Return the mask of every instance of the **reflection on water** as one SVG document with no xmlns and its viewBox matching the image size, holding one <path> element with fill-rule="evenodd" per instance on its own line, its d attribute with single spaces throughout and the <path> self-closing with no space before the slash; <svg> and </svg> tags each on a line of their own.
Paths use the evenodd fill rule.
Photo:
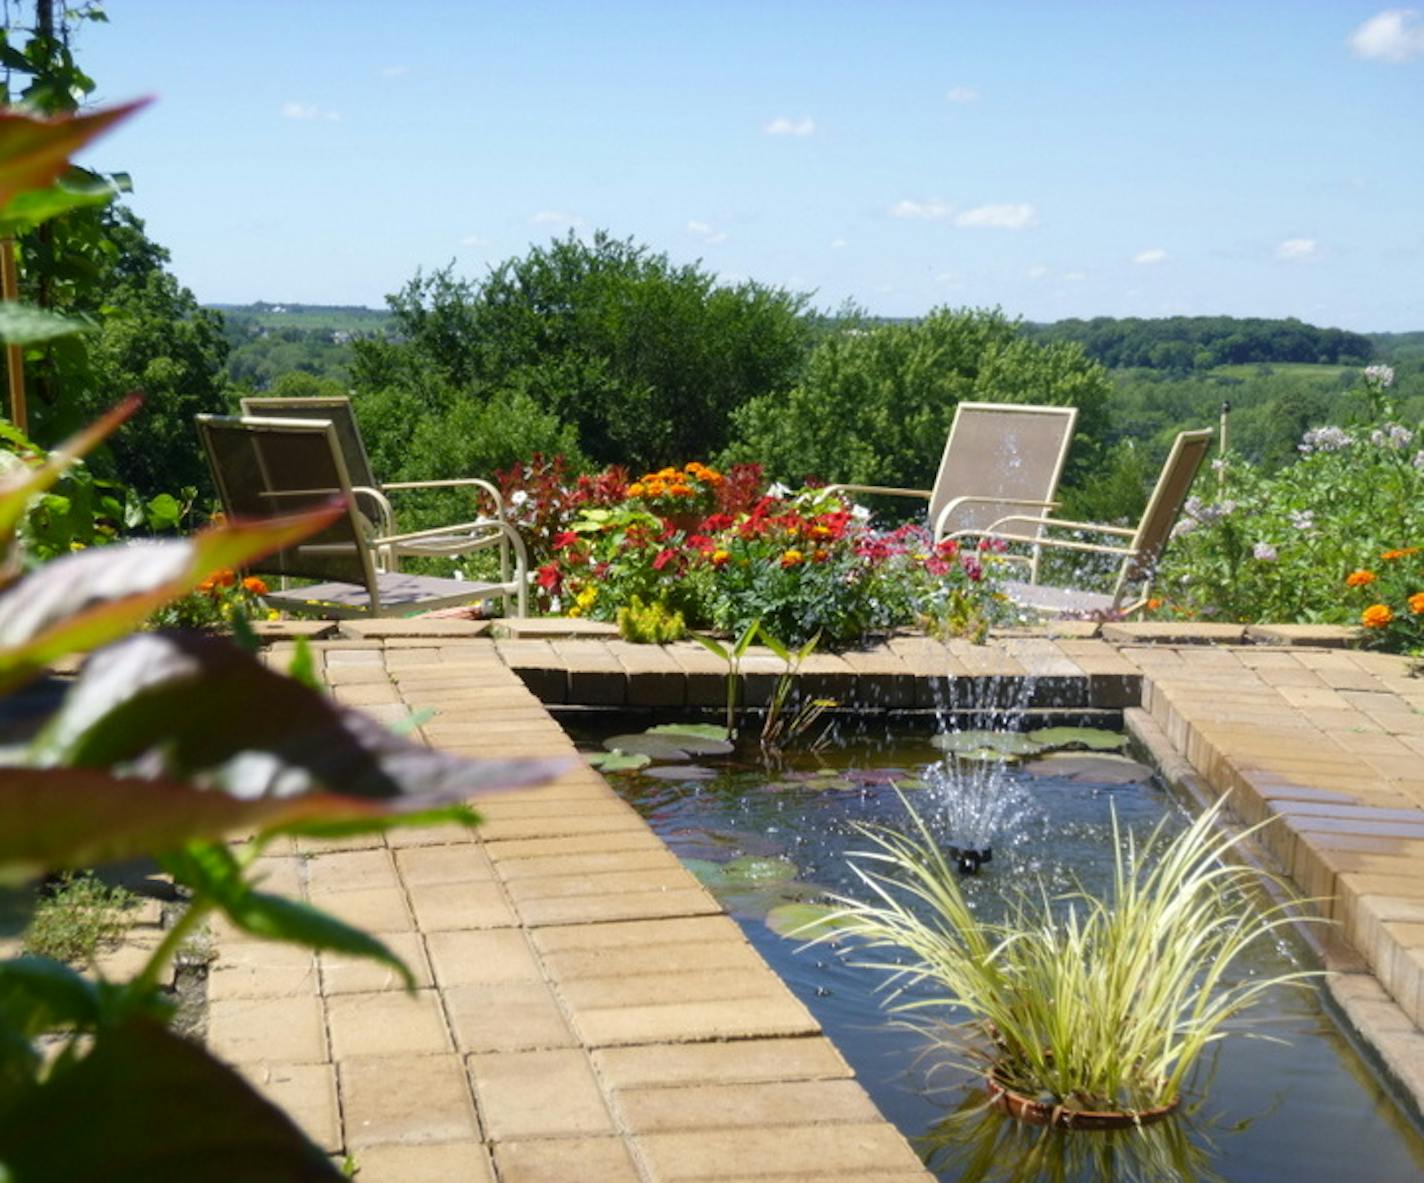
<svg viewBox="0 0 1424 1183">
<path fill-rule="evenodd" d="M 1180 1116 L 1138 1131 L 1062 1131 L 1027 1127 L 987 1107 L 982 1082 L 926 1052 L 924 1037 L 893 1024 L 882 1010 L 881 975 L 853 967 L 848 942 L 802 948 L 768 930 L 766 912 L 788 901 L 816 901 L 828 890 L 854 894 L 858 885 L 847 869 L 846 852 L 863 848 L 856 824 L 904 822 L 903 804 L 889 781 L 919 780 L 941 758 L 924 736 L 849 745 L 770 775 L 746 763 L 716 781 L 683 784 L 626 777 L 609 778 L 681 856 L 723 863 L 748 855 L 790 860 L 796 874 L 763 885 L 743 882 L 714 887 L 749 939 L 818 1019 L 887 1117 L 915 1143 L 940 1179 L 1075 1183 L 1197 1180 L 1403 1183 L 1424 1180 L 1424 1139 L 1325 1011 L 1315 989 L 1277 989 L 1260 1005 L 1252 1030 L 1270 1039 L 1228 1038 L 1194 1076 Z M 1111 805 L 1124 825 L 1143 833 L 1177 807 L 1156 785 L 1107 787 L 1027 776 L 1017 783 L 1026 808 L 1010 841 L 995 840 L 994 860 L 962 885 L 975 906 L 993 915 L 1002 905 L 1002 887 L 1041 875 L 1053 889 L 1067 889 L 1077 877 L 1091 891 L 1107 890 Z M 1303 951 L 1284 943 L 1257 949 L 1240 972 L 1272 976 L 1299 964 Z M 923 788 L 906 793 L 920 814 L 934 816 L 933 793 Z M 871 769 L 895 769 L 895 777 L 870 775 Z M 798 782 L 797 771 L 822 775 Z M 963 1016 L 946 1009 L 947 1022 Z"/>
</svg>

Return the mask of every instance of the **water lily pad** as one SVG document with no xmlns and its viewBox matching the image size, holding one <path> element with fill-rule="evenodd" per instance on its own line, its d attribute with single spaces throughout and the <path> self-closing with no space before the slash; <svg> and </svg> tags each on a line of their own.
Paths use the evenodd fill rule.
<svg viewBox="0 0 1424 1183">
<path fill-rule="evenodd" d="M 846 769 L 843 773 L 844 778 L 859 786 L 881 786 L 890 785 L 906 776 L 904 769 L 861 768 L 863 769 Z"/>
<path fill-rule="evenodd" d="M 981 730 L 971 729 L 939 733 L 932 738 L 933 745 L 943 751 L 958 755 L 968 752 L 991 750 L 1012 756 L 1035 755 L 1044 750 L 1042 746 L 1021 732 Z"/>
<path fill-rule="evenodd" d="M 783 780 L 762 785 L 763 791 L 777 793 L 800 791 L 804 790 L 805 786 L 804 782 Z"/>
<path fill-rule="evenodd" d="M 647 734 L 682 736 L 687 735 L 711 740 L 726 741 L 730 738 L 726 728 L 715 724 L 685 723 L 671 723 L 654 726 L 647 729 Z"/>
<path fill-rule="evenodd" d="M 691 873 L 705 886 L 713 890 L 726 885 L 725 864 L 702 858 L 681 858 L 682 866 Z"/>
<path fill-rule="evenodd" d="M 659 744 L 667 744 L 692 756 L 710 756 L 731 754 L 734 750 L 734 746 L 725 736 L 725 732 L 717 737 L 689 731 L 667 731 L 660 728 L 650 728 L 642 737 Z"/>
<path fill-rule="evenodd" d="M 957 761 L 973 763 L 984 763 L 1011 764 L 1020 762 L 1023 757 L 1019 755 L 991 747 L 980 747 L 975 749 L 953 751 L 951 755 Z"/>
<path fill-rule="evenodd" d="M 660 780 L 686 782 L 693 781 L 708 781 L 716 779 L 720 774 L 715 770 L 704 766 L 687 764 L 688 765 L 661 765 L 644 768 L 640 775 Z"/>
<path fill-rule="evenodd" d="M 1150 767 L 1122 756 L 1105 753 L 1081 753 L 1065 752 L 1050 754 L 1025 765 L 1025 771 L 1034 776 L 1054 777 L 1078 783 L 1088 783 L 1114 786 L 1141 783 L 1150 780 L 1155 773 Z"/>
<path fill-rule="evenodd" d="M 748 855 L 734 859 L 723 865 L 722 871 L 730 883 L 740 885 L 758 885 L 785 882 L 794 879 L 798 870 L 794 863 L 782 857 L 761 857 Z"/>
<path fill-rule="evenodd" d="M 631 753 L 616 749 L 605 753 L 590 753 L 586 755 L 587 762 L 592 766 L 606 773 L 630 772 L 642 769 L 652 763 L 651 757 L 643 753 Z"/>
<path fill-rule="evenodd" d="M 770 909 L 766 915 L 766 925 L 777 935 L 798 940 L 810 940 L 850 926 L 853 922 L 847 917 L 837 915 L 840 909 L 827 905 L 812 903 L 786 903 Z"/>
<path fill-rule="evenodd" d="M 1087 727 L 1053 727 L 1028 732 L 1029 740 L 1048 748 L 1059 750 L 1084 749 L 1094 751 L 1113 751 L 1126 747 L 1127 737 L 1123 734 L 1104 729 Z"/>
<path fill-rule="evenodd" d="M 928 781 L 918 778 L 905 778 L 894 781 L 894 788 L 901 791 L 917 791 L 929 789 L 931 787 Z"/>
<path fill-rule="evenodd" d="M 639 753 L 661 762 L 687 762 L 691 755 L 672 736 L 656 736 L 644 734 L 626 734 L 611 737 L 603 741 L 603 746 L 610 751 L 616 750 L 628 753 Z"/>
<path fill-rule="evenodd" d="M 852 781 L 846 778 L 837 776 L 822 776 L 802 781 L 800 787 L 812 791 L 854 791 L 858 786 Z"/>
</svg>

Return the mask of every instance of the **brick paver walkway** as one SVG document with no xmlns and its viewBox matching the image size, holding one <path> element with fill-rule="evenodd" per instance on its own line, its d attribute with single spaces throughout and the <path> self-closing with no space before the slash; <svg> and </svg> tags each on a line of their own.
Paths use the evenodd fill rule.
<svg viewBox="0 0 1424 1183">
<path fill-rule="evenodd" d="M 356 1157 L 363 1182 L 469 1179 L 533 1180 L 928 1179 L 904 1139 L 884 1121 L 811 1017 L 645 824 L 592 771 L 578 770 L 552 786 L 487 800 L 480 830 L 396 831 L 384 840 L 292 846 L 265 860 L 270 883 L 380 934 L 415 968 L 420 986 L 412 998 L 384 968 L 217 935 L 220 957 L 210 976 L 210 1044 L 300 1119 L 326 1149 Z M 1276 815 L 1265 844 L 1308 894 L 1317 895 L 1388 992 L 1366 996 L 1393 1039 L 1402 1076 L 1424 1076 L 1424 980 L 1424 687 L 1401 659 L 1343 650 L 1339 629 L 1075 625 L 1054 636 L 1009 636 L 984 649 L 905 636 L 867 653 L 816 656 L 807 665 L 808 689 L 869 708 L 1021 701 L 1037 706 L 1125 708 L 1139 729 L 1161 730 L 1213 792 L 1231 791 L 1233 808 L 1247 820 Z M 541 704 L 701 706 L 724 701 L 724 667 L 697 646 L 631 647 L 589 628 L 534 620 L 495 642 L 460 622 L 348 625 L 361 640 L 316 643 L 337 698 L 390 719 L 434 705 L 424 739 L 455 752 L 489 757 L 573 751 Z M 745 689 L 752 703 L 768 694 L 779 663 L 749 661 Z"/>
</svg>

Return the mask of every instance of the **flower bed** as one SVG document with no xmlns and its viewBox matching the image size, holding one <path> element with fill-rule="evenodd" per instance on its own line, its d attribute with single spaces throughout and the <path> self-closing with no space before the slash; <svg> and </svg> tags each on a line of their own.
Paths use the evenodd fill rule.
<svg viewBox="0 0 1424 1183">
<path fill-rule="evenodd" d="M 911 524 L 888 532 L 872 529 L 866 513 L 839 496 L 814 487 L 794 492 L 766 484 L 757 466 L 739 466 L 724 474 L 695 462 L 646 474 L 631 482 L 619 469 L 569 482 L 558 463 L 538 461 L 502 476 L 506 500 L 531 543 L 543 608 L 610 621 L 635 601 L 681 613 L 688 626 L 738 633 L 754 620 L 779 639 L 795 645 L 819 634 L 827 644 L 850 644 L 871 633 L 921 621 L 947 633 L 980 634 L 1009 610 L 999 590 L 999 553 L 989 545 L 965 551 L 951 540 L 935 546 L 927 529 Z"/>
</svg>

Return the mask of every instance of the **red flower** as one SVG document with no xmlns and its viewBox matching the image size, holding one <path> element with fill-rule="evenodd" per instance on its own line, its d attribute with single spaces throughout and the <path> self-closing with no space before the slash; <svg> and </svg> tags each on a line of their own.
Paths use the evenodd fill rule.
<svg viewBox="0 0 1424 1183">
<path fill-rule="evenodd" d="M 959 544 L 955 539 L 947 538 L 938 544 L 937 548 L 938 554 L 945 558 L 951 558 L 955 556 L 959 549 Z"/>
<path fill-rule="evenodd" d="M 672 548 L 665 548 L 655 557 L 652 563 L 652 569 L 660 571 L 677 558 L 677 551 Z"/>
<path fill-rule="evenodd" d="M 931 575 L 938 577 L 948 574 L 950 570 L 950 564 L 943 558 L 932 557 L 925 562 L 925 570 Z"/>
<path fill-rule="evenodd" d="M 733 526 L 734 520 L 730 514 L 719 513 L 708 516 L 701 524 L 700 528 L 702 532 L 709 534 L 721 532 Z"/>
<path fill-rule="evenodd" d="M 539 586 L 546 591 L 555 595 L 561 588 L 563 577 L 556 563 L 551 562 L 541 566 L 538 570 L 536 579 Z"/>
<path fill-rule="evenodd" d="M 689 548 L 705 554 L 709 553 L 716 548 L 712 539 L 701 533 L 693 533 L 686 540 L 686 544 Z"/>
<path fill-rule="evenodd" d="M 555 550 L 561 550 L 571 546 L 577 543 L 579 538 L 578 534 L 572 531 L 563 531 L 555 536 L 553 540 L 553 546 Z"/>
</svg>

